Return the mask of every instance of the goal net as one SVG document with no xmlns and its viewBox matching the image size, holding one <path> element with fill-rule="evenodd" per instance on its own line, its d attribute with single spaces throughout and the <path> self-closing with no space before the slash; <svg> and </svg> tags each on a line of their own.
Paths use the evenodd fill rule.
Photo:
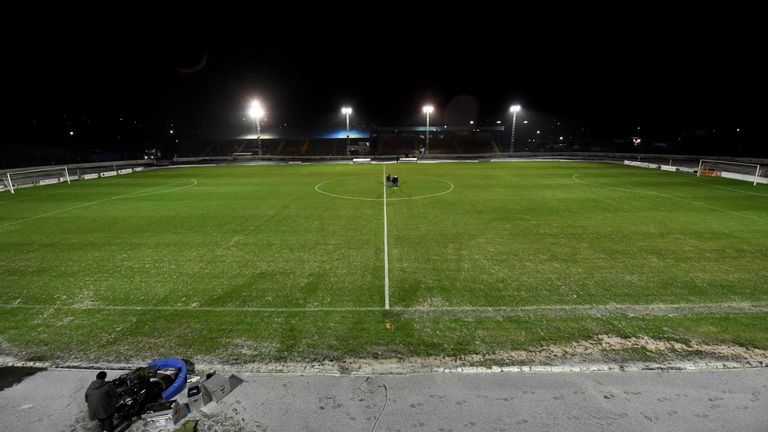
<svg viewBox="0 0 768 432">
<path fill-rule="evenodd" d="M 759 164 L 754 164 L 702 159 L 699 164 L 697 176 L 714 176 L 746 181 L 751 181 L 755 186 L 759 183 L 768 184 L 768 178 L 764 177 L 765 171 Z"/>
<path fill-rule="evenodd" d="M 3 174 L 2 178 L 4 185 L 11 193 L 15 193 L 16 189 L 38 185 L 54 184 L 63 182 L 70 183 L 72 179 L 69 174 L 68 169 L 64 166 L 57 166 L 59 167 L 42 168 L 27 170 L 8 171 Z"/>
</svg>

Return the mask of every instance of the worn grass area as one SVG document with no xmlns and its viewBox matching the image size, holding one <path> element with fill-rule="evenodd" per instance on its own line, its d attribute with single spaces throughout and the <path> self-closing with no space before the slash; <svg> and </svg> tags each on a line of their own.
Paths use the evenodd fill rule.
<svg viewBox="0 0 768 432">
<path fill-rule="evenodd" d="M 84 312 L 53 310 L 48 312 L 14 309 L 7 312 L 0 327 L 6 345 L 23 347 L 24 358 L 34 360 L 116 362 L 157 358 L 170 355 L 228 363 L 240 363 L 288 360 L 295 361 L 338 360 L 351 357 L 375 358 L 461 356 L 475 354 L 490 354 L 512 350 L 530 350 L 588 340 L 608 334 L 623 338 L 643 337 L 687 343 L 693 341 L 709 344 L 731 344 L 768 350 L 764 328 L 768 327 L 768 314 L 738 314 L 666 317 L 516 317 L 490 318 L 424 317 L 416 319 L 382 311 L 332 312 L 272 312 L 223 314 L 211 312 L 144 312 L 95 310 Z M 649 353 L 621 351 L 624 359 L 649 360 Z M 606 353 L 584 353 L 594 359 L 598 359 Z M 653 355 L 668 358 L 657 351 Z"/>
<path fill-rule="evenodd" d="M 527 162 L 499 164 L 244 166 L 167 169 L 65 185 L 20 190 L 16 195 L 0 194 L 0 354 L 39 359 L 125 360 L 180 355 L 235 362 L 293 359 L 310 360 L 351 356 L 440 356 L 527 349 L 588 339 L 603 334 L 740 345 L 768 349 L 766 313 L 714 313 L 673 316 L 643 316 L 642 307 L 608 316 L 549 313 L 526 316 L 464 315 L 453 308 L 603 305 L 768 304 L 768 189 L 748 183 L 592 163 Z M 401 188 L 387 191 L 391 311 L 384 311 L 383 173 L 400 176 Z"/>
</svg>

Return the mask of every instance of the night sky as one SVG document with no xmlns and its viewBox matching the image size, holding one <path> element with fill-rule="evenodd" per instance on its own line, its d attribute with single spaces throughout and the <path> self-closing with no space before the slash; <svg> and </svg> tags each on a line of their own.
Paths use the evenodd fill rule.
<svg viewBox="0 0 768 432">
<path fill-rule="evenodd" d="M 300 18 L 283 11 L 270 18 L 265 11 L 257 26 L 245 20 L 175 18 L 136 22 L 94 18 L 36 23 L 24 29 L 3 30 L 5 53 L 2 72 L 4 116 L 0 148 L 39 145 L 80 150 L 100 149 L 128 152 L 158 146 L 173 148 L 177 141 L 227 139 L 248 131 L 250 123 L 243 118 L 249 100 L 259 98 L 268 110 L 267 126 L 287 125 L 295 128 L 344 124 L 338 110 L 346 103 L 354 108 L 353 122 L 382 126 L 421 124 L 421 106 L 428 101 L 437 107 L 436 122 L 452 123 L 508 121 L 508 106 L 516 101 L 524 106 L 523 115 L 542 124 L 556 119 L 587 137 L 620 138 L 642 134 L 650 139 L 671 140 L 685 131 L 718 131 L 722 153 L 768 154 L 757 142 L 760 127 L 754 107 L 764 92 L 760 26 L 751 21 L 749 11 L 674 14 L 653 11 L 639 15 L 595 13 L 591 19 L 537 14 L 513 16 L 500 7 L 492 9 L 458 11 L 445 15 L 376 13 L 374 9 L 360 15 L 303 14 Z"/>
</svg>

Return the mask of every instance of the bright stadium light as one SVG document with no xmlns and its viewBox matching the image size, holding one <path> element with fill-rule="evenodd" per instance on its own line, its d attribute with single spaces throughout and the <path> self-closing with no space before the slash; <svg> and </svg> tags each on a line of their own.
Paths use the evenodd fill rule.
<svg viewBox="0 0 768 432">
<path fill-rule="evenodd" d="M 352 108 L 347 106 L 348 107 L 342 107 L 341 110 L 342 114 L 344 114 L 346 118 L 347 141 L 347 154 L 349 157 L 350 151 L 349 147 L 350 143 L 350 127 L 349 116 L 350 116 L 352 112 Z"/>
<path fill-rule="evenodd" d="M 510 107 L 509 111 L 513 114 L 513 118 L 511 130 L 511 136 L 510 153 L 514 152 L 516 121 L 517 113 L 521 110 L 521 106 L 519 104 L 515 104 Z"/>
<path fill-rule="evenodd" d="M 258 120 L 264 116 L 265 112 L 260 102 L 258 101 L 252 101 L 249 108 L 248 113 L 249 117 L 253 119 Z"/>
<path fill-rule="evenodd" d="M 253 100 L 250 105 L 247 114 L 253 121 L 256 132 L 259 149 L 259 156 L 263 155 L 262 154 L 262 150 L 260 133 L 261 119 L 265 116 L 265 111 L 261 104 L 258 100 Z"/>
<path fill-rule="evenodd" d="M 422 112 L 426 114 L 426 137 L 425 150 L 425 154 L 429 154 L 429 126 L 430 114 L 434 112 L 434 107 L 431 105 L 426 105 L 422 107 Z"/>
</svg>

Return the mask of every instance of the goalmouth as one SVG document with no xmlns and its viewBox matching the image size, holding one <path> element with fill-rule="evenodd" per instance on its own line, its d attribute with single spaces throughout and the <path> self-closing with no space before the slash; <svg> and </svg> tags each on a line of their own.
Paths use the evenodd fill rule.
<svg viewBox="0 0 768 432">
<path fill-rule="evenodd" d="M 29 186 L 40 185 L 53 184 L 62 182 L 71 183 L 72 178 L 70 176 L 66 166 L 57 166 L 55 167 L 27 170 L 7 171 L 3 177 L 3 181 L 8 189 L 13 194 L 17 188 L 21 188 Z"/>
<path fill-rule="evenodd" d="M 715 176 L 751 182 L 755 185 L 759 183 L 764 184 L 768 184 L 768 178 L 760 176 L 761 172 L 761 166 L 757 164 L 701 159 L 699 165 L 697 172 L 697 177 L 706 176 Z"/>
</svg>

